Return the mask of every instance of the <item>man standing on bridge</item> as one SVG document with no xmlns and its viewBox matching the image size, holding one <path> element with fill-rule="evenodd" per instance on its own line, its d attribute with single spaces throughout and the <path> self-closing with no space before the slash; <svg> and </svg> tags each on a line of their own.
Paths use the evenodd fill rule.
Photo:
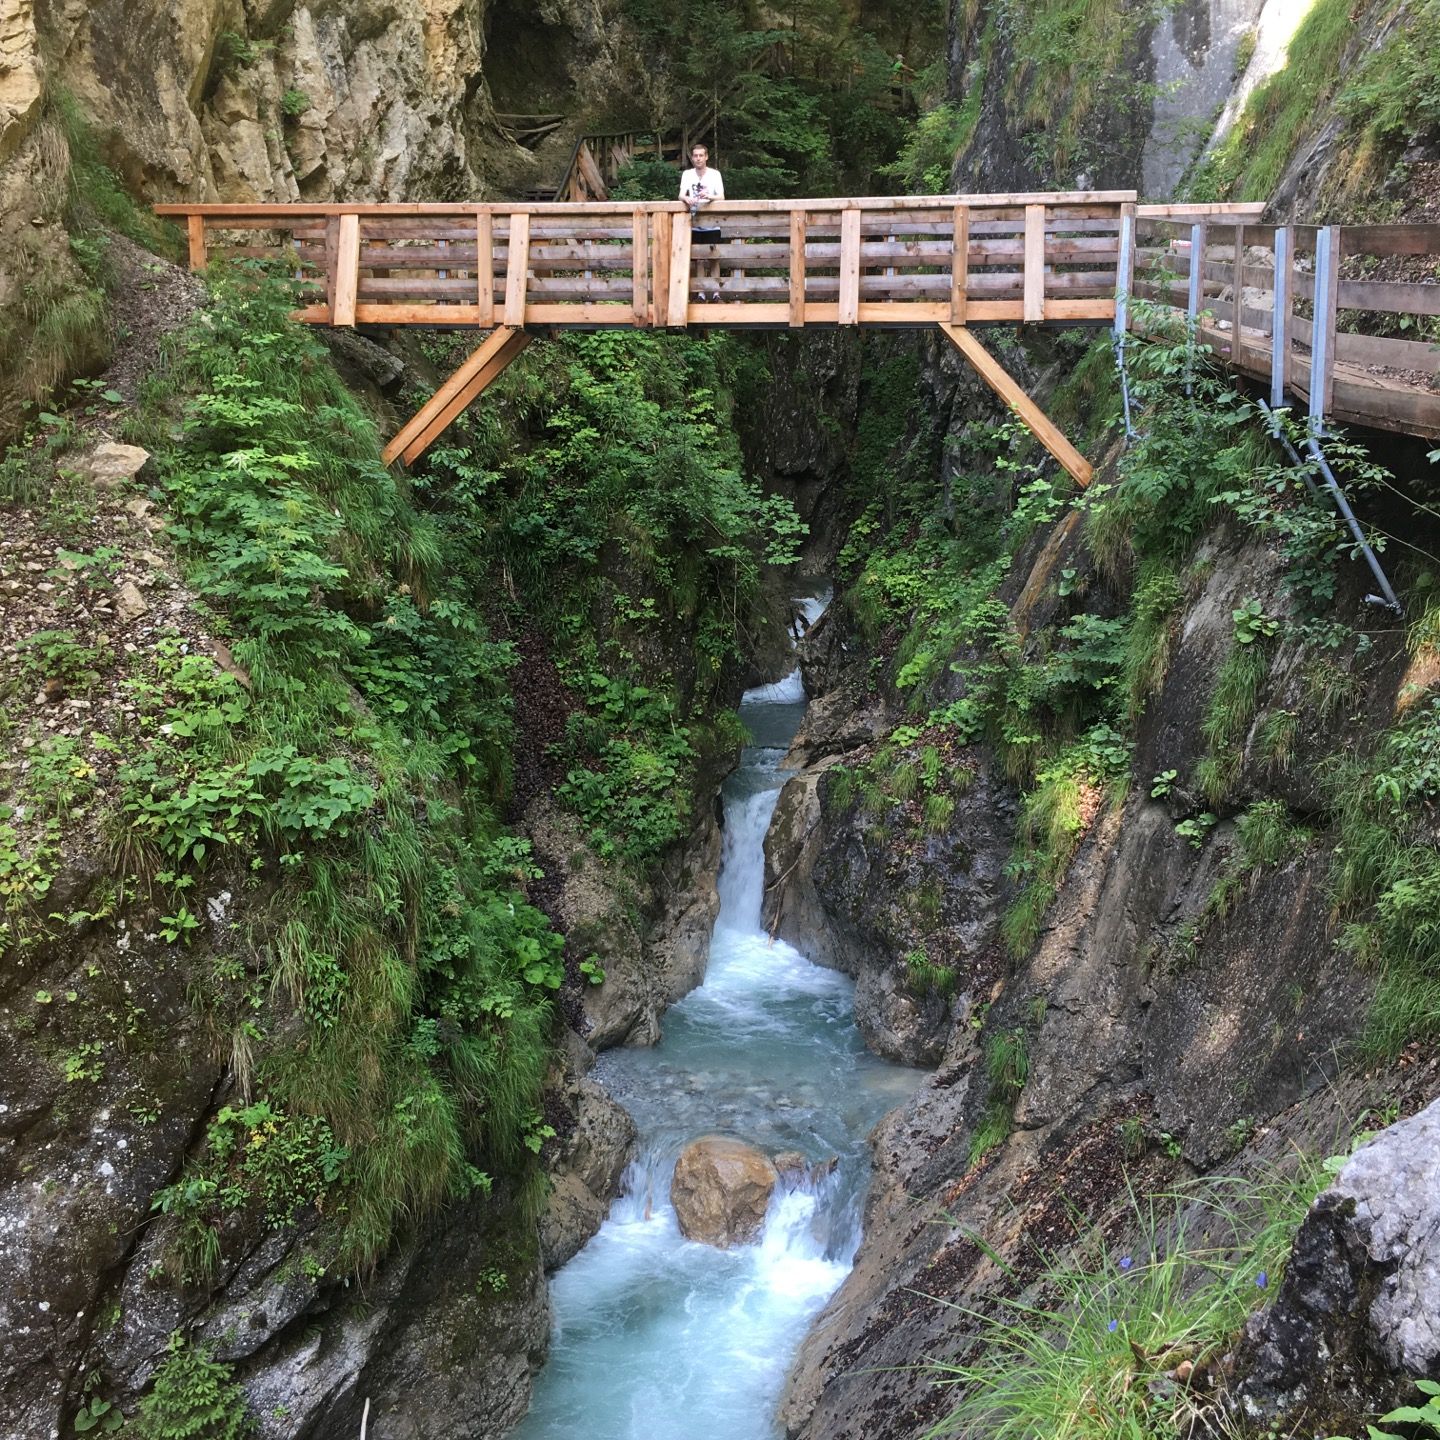
<svg viewBox="0 0 1440 1440">
<path fill-rule="evenodd" d="M 708 148 L 703 144 L 697 143 L 690 148 L 691 167 L 683 172 L 680 184 L 679 199 L 688 205 L 693 223 L 701 208 L 712 201 L 725 199 L 723 179 L 719 171 L 708 166 Z M 717 289 L 706 294 L 703 282 L 708 279 L 718 285 L 719 273 L 718 261 L 699 261 L 698 272 L 702 282 L 700 299 L 718 302 L 721 298 Z"/>
</svg>

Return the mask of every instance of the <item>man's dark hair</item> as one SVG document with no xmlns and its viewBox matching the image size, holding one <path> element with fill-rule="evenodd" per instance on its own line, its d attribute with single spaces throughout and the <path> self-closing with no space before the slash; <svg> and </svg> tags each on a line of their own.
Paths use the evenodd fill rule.
<svg viewBox="0 0 1440 1440">
<path fill-rule="evenodd" d="M 694 151 L 697 149 L 705 150 L 708 157 L 708 145 L 702 141 L 692 142 L 688 152 L 693 156 Z"/>
</svg>

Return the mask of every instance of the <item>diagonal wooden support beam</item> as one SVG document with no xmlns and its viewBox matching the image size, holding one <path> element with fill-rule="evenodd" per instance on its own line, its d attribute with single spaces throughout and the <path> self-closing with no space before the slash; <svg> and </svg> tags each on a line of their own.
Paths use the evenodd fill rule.
<svg viewBox="0 0 1440 1440">
<path fill-rule="evenodd" d="M 942 322 L 940 328 L 965 356 L 984 380 L 1019 416 L 1041 443 L 1082 488 L 1089 485 L 1094 469 L 967 327 Z"/>
<path fill-rule="evenodd" d="M 388 465 L 401 457 L 407 465 L 412 464 L 475 398 L 489 386 L 530 342 L 531 334 L 501 325 L 495 329 L 385 447 L 383 458 Z"/>
</svg>

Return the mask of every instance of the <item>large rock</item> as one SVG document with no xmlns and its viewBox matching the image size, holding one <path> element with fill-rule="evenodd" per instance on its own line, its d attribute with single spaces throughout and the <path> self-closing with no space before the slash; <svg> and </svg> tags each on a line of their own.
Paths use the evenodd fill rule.
<svg viewBox="0 0 1440 1440">
<path fill-rule="evenodd" d="M 635 1142 L 636 1130 L 629 1113 L 592 1080 L 584 1077 L 577 1082 L 572 1099 L 577 1121 L 551 1174 L 551 1192 L 540 1220 L 541 1252 L 546 1270 L 553 1270 L 569 1261 L 599 1229 L 617 1192 Z"/>
<path fill-rule="evenodd" d="M 1250 1418 L 1266 1422 L 1312 1414 L 1323 1419 L 1335 1413 L 1374 1413 L 1411 1389 L 1414 1378 L 1440 1378 L 1440 1100 L 1419 1113 L 1390 1127 L 1354 1153 L 1333 1185 L 1318 1198 L 1297 1235 L 1290 1265 L 1274 1306 L 1253 1319 L 1247 1330 L 1240 1366 L 1239 1404 Z"/>
<path fill-rule="evenodd" d="M 688 1144 L 677 1161 L 669 1194 L 683 1234 L 690 1239 L 725 1248 L 754 1239 L 761 1229 L 778 1174 L 771 1160 L 752 1146 L 726 1137 L 708 1136 Z"/>
</svg>

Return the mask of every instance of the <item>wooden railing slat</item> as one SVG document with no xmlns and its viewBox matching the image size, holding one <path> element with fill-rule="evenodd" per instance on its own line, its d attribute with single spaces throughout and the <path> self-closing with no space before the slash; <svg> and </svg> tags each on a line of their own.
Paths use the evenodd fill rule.
<svg viewBox="0 0 1440 1440">
<path fill-rule="evenodd" d="M 1046 207 L 1042 204 L 1026 205 L 1024 239 L 1024 320 L 1028 323 L 1038 323 L 1044 320 L 1045 267 L 1045 241 Z"/>
<path fill-rule="evenodd" d="M 807 215 L 800 211 L 792 211 L 790 218 L 790 234 L 788 271 L 789 307 L 789 327 L 802 328 L 806 322 L 806 260 Z"/>
<path fill-rule="evenodd" d="M 510 218 L 510 240 L 507 255 L 504 319 L 505 326 L 517 328 L 524 326 L 525 321 L 529 258 L 529 214 L 517 213 Z"/>
<path fill-rule="evenodd" d="M 333 324 L 338 327 L 353 328 L 356 322 L 355 310 L 358 290 L 360 251 L 359 218 L 353 214 L 342 214 L 339 219 L 337 248 L 335 293 L 332 306 Z"/>
<path fill-rule="evenodd" d="M 952 324 L 961 325 L 967 323 L 967 306 L 969 279 L 968 272 L 970 244 L 970 213 L 968 207 L 956 204 L 953 213 L 953 235 L 951 249 L 951 307 L 950 319 Z"/>
<path fill-rule="evenodd" d="M 841 218 L 839 324 L 846 326 L 858 324 L 861 235 L 861 213 L 856 207 L 844 210 Z"/>
<path fill-rule="evenodd" d="M 479 323 L 483 328 L 494 324 L 494 252 L 493 217 L 488 211 L 476 217 L 476 276 L 477 304 L 480 317 Z"/>
</svg>

